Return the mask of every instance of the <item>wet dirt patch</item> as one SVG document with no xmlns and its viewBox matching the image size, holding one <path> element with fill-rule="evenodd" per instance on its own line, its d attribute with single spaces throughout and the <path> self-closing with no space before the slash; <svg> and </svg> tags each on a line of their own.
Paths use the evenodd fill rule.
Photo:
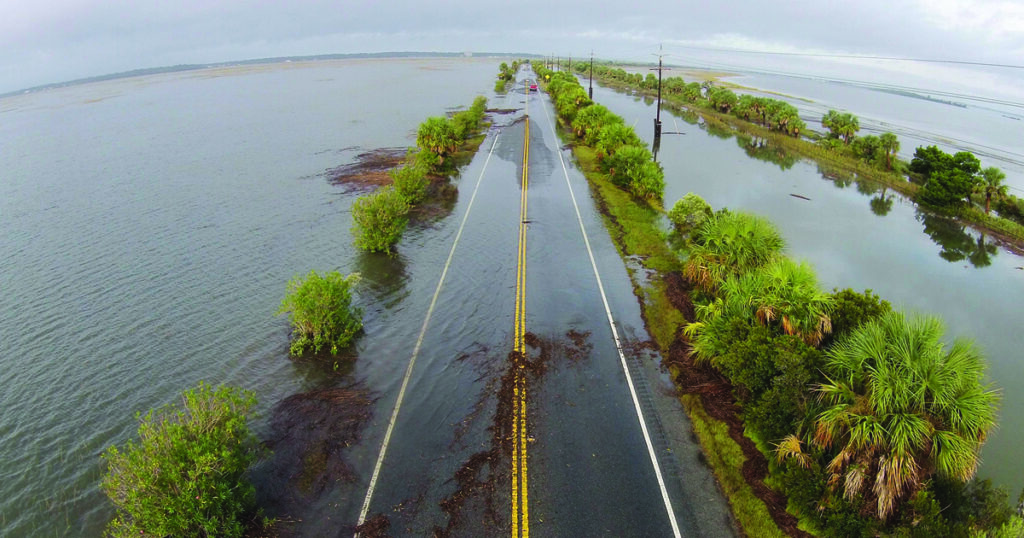
<svg viewBox="0 0 1024 538">
<path fill-rule="evenodd" d="M 477 374 L 476 382 L 484 382 L 484 388 L 479 394 L 470 413 L 455 425 L 453 439 L 449 446 L 449 450 L 453 450 L 462 443 L 471 426 L 479 417 L 487 405 L 494 393 L 495 388 L 499 380 L 498 376 L 500 361 L 494 360 L 486 346 L 479 345 L 476 349 L 461 354 L 456 358 L 456 362 L 470 363 Z"/>
<path fill-rule="evenodd" d="M 407 148 L 381 148 L 363 152 L 356 155 L 353 162 L 326 170 L 322 175 L 332 184 L 346 187 L 347 192 L 357 192 L 368 191 L 382 185 L 387 185 L 393 183 L 387 171 L 400 165 L 406 156 Z"/>
<path fill-rule="evenodd" d="M 695 321 L 695 313 L 690 294 L 693 288 L 687 279 L 678 271 L 666 273 L 663 280 L 666 286 L 666 294 L 671 305 L 682 313 L 687 321 L 691 322 Z"/>
<path fill-rule="evenodd" d="M 458 535 L 497 535 L 507 530 L 508 522 L 505 514 L 496 507 L 495 491 L 508 491 L 510 484 L 510 473 L 513 448 L 513 425 L 516 377 L 522 372 L 528 385 L 535 383 L 541 379 L 553 361 L 565 360 L 575 363 L 588 357 L 592 349 L 589 332 L 571 330 L 558 340 L 544 339 L 529 331 L 523 338 L 532 353 L 526 354 L 513 351 L 508 354 L 505 361 L 498 361 L 484 348 L 460 356 L 456 359 L 482 365 L 476 368 L 482 378 L 487 380 L 485 387 L 473 410 L 464 422 L 471 422 L 492 399 L 496 399 L 495 414 L 488 431 L 490 435 L 489 449 L 474 453 L 464 462 L 448 482 L 456 485 L 455 491 L 438 504 L 447 518 L 444 526 L 437 525 L 433 529 L 433 536 L 442 538 Z"/>
<path fill-rule="evenodd" d="M 539 376 L 546 372 L 549 363 L 562 359 L 566 359 L 571 363 L 577 363 L 588 357 L 594 347 L 590 341 L 591 331 L 578 331 L 572 328 L 560 339 L 542 338 L 528 331 L 524 336 L 525 344 L 536 351 L 536 357 L 532 360 L 526 360 L 526 366 L 535 376 Z"/>
<path fill-rule="evenodd" d="M 370 517 L 361 525 L 355 527 L 354 531 L 364 538 L 385 538 L 389 537 L 388 531 L 390 527 L 390 522 L 386 516 L 378 513 Z"/>
<path fill-rule="evenodd" d="M 279 486 L 267 489 L 267 503 L 274 513 L 297 515 L 312 501 L 318 499 L 337 482 L 351 482 L 356 478 L 352 468 L 345 458 L 347 448 L 360 440 L 363 428 L 370 417 L 373 399 L 367 391 L 355 385 L 321 389 L 289 396 L 274 407 L 270 423 L 271 433 L 266 443 L 273 455 L 266 464 L 266 481 Z"/>
</svg>

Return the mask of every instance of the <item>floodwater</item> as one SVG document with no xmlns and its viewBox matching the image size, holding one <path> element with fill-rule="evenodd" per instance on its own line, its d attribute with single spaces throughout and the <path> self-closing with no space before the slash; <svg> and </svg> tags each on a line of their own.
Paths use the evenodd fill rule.
<svg viewBox="0 0 1024 538">
<path fill-rule="evenodd" d="M 98 536 L 114 511 L 98 487 L 103 449 L 134 437 L 135 413 L 168 403 L 201 380 L 250 388 L 261 401 L 255 430 L 271 451 L 251 473 L 268 516 L 280 517 L 286 536 L 351 536 L 414 349 L 419 349 L 368 512 L 374 522 L 386 517 L 393 535 L 496 535 L 509 531 L 511 502 L 507 401 L 516 290 L 519 205 L 526 133 L 531 141 L 525 294 L 530 367 L 527 404 L 531 525 L 536 535 L 657 536 L 669 534 L 668 504 L 688 535 L 731 535 L 731 518 L 656 354 L 650 350 L 631 282 L 578 170 L 559 162 L 570 153 L 555 136 L 551 106 L 541 94 L 491 95 L 498 59 L 448 59 L 286 63 L 150 76 L 74 87 L 0 101 L 4 180 L 0 188 L 0 272 L 4 277 L 0 306 L 0 383 L 0 534 Z M 454 180 L 459 192 L 412 222 L 393 257 L 360 253 L 352 247 L 350 207 L 360 187 L 331 181 L 367 151 L 413 145 L 416 126 L 425 118 L 470 103 L 477 94 L 488 95 L 496 112 L 481 149 Z M 344 359 L 288 358 L 288 320 L 274 316 L 290 278 L 312 270 L 362 273 L 356 301 L 365 309 L 364 332 Z M 611 317 L 629 350 L 621 365 L 607 316 Z M 654 456 L 650 455 L 633 406 L 643 406 Z M 587 249 L 592 249 L 608 300 L 600 297 Z M 581 204 L 579 221 L 570 202 L 570 182 Z M 650 458 L 655 458 L 667 476 L 660 486 Z M 629 369 L 637 395 L 631 398 L 623 370 Z"/>
<path fill-rule="evenodd" d="M 424 119 L 470 103 L 477 94 L 490 92 L 498 61 L 491 59 L 434 59 L 294 63 L 209 70 L 123 79 L 0 100 L 0 312 L 0 505 L 0 534 L 5 536 L 100 535 L 113 510 L 98 488 L 103 450 L 135 435 L 135 413 L 168 403 L 202 379 L 254 389 L 260 401 L 259 435 L 269 438 L 277 404 L 292 394 L 356 382 L 380 408 L 367 410 L 374 419 L 387 414 L 408 356 L 406 342 L 416 334 L 446 252 L 451 233 L 444 217 L 409 227 L 397 258 L 361 255 L 351 246 L 349 206 L 357 194 L 330 184 L 323 174 L 369 149 L 415 145 L 415 127 Z M 363 273 L 359 301 L 365 308 L 365 334 L 359 339 L 355 369 L 326 362 L 288 360 L 288 320 L 274 316 L 289 278 L 313 270 Z M 349 464 L 362 470 L 359 457 L 372 460 L 380 438 Z M 456 291 L 479 285 L 474 279 L 452 279 Z M 305 503 L 324 506 L 328 494 Z"/>
<path fill-rule="evenodd" d="M 765 74 L 745 74 L 724 79 L 729 82 L 773 92 L 764 95 L 790 102 L 800 110 L 801 118 L 813 129 L 821 131 L 820 118 L 830 109 L 849 111 L 858 116 L 862 134 L 880 134 L 887 131 L 897 134 L 902 145 L 898 154 L 909 162 L 918 146 L 936 145 L 947 152 L 968 151 L 980 158 L 983 167 L 994 166 L 1007 173 L 1006 183 L 1014 195 L 1024 198 L 1024 150 L 1020 143 L 1024 136 L 1024 102 L 957 93 L 943 94 L 924 89 L 840 80 Z"/>
<path fill-rule="evenodd" d="M 663 131 L 677 133 L 663 135 L 658 158 L 665 170 L 667 208 L 688 192 L 698 193 L 715 208 L 741 209 L 766 216 L 778 226 L 786 240 L 790 256 L 812 262 L 824 288 L 871 289 L 897 308 L 940 316 L 946 323 L 948 337 L 970 337 L 980 346 L 990 365 L 989 377 L 1003 393 L 999 426 L 985 445 L 979 475 L 1007 487 L 1014 499 L 1024 485 L 1018 449 L 1024 443 L 1024 370 L 1020 365 L 1020 351 L 1024 345 L 1019 319 L 1020 305 L 1024 303 L 1024 258 L 989 237 L 945 219 L 919 211 L 912 202 L 876 186 L 832 177 L 814 165 L 752 140 L 708 127 L 694 115 L 662 112 Z M 653 143 L 654 102 L 595 86 L 594 99 L 624 117 L 648 143 Z M 903 97 L 910 107 L 921 100 Z M 846 108 L 857 115 L 860 111 L 851 105 Z M 859 103 L 871 98 L 861 95 Z"/>
</svg>

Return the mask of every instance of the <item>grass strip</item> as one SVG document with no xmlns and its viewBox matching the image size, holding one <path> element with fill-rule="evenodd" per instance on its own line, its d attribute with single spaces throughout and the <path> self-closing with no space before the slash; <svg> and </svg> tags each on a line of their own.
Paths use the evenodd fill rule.
<svg viewBox="0 0 1024 538">
<path fill-rule="evenodd" d="M 648 202 L 639 200 L 615 186 L 598 170 L 596 152 L 591 147 L 574 144 L 573 153 L 596 198 L 607 229 L 619 253 L 630 269 L 635 293 L 640 300 L 644 319 L 649 333 L 662 352 L 666 353 L 679 327 L 685 323 L 684 316 L 669 300 L 661 274 L 681 270 L 681 260 L 671 249 L 661 227 L 662 211 Z M 741 447 L 729 436 L 727 424 L 707 416 L 697 395 L 683 395 L 681 399 L 709 464 L 727 497 L 735 518 L 748 536 L 782 537 L 786 535 L 775 523 L 763 501 L 759 499 L 742 475 L 742 466 L 745 459 Z M 644 269 L 653 272 L 653 278 L 643 278 L 649 283 L 642 285 L 628 262 L 630 258 L 639 259 Z M 563 137 L 569 134 L 561 128 Z"/>
<path fill-rule="evenodd" d="M 707 461 L 728 499 L 734 515 L 744 531 L 749 536 L 764 537 L 783 537 L 787 536 L 775 524 L 765 504 L 756 495 L 743 476 L 741 470 L 746 459 L 739 445 L 730 437 L 727 424 L 708 416 L 698 395 L 680 395 L 680 400 L 692 421 L 694 430 L 703 449 Z"/>
</svg>

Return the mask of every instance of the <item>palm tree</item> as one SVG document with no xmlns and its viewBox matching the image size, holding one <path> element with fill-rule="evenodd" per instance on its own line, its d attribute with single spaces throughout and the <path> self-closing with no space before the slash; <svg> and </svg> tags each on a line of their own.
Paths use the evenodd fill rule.
<svg viewBox="0 0 1024 538">
<path fill-rule="evenodd" d="M 707 220 L 696 232 L 689 256 L 684 266 L 685 275 L 704 290 L 710 292 L 717 288 L 728 276 L 741 273 L 768 263 L 784 248 L 784 241 L 772 223 L 764 218 L 741 212 L 726 212 L 716 214 Z"/>
<path fill-rule="evenodd" d="M 971 342 L 958 339 L 946 350 L 942 341 L 944 329 L 935 317 L 908 317 L 900 312 L 891 312 L 863 325 L 836 344 L 827 354 L 826 375 L 828 381 L 817 388 L 826 409 L 816 418 L 812 443 L 824 449 L 839 449 L 827 466 L 833 489 L 841 484 L 848 500 L 861 495 L 876 503 L 876 513 L 882 520 L 892 514 L 900 502 L 916 493 L 933 473 L 965 482 L 975 475 L 980 448 L 994 424 L 998 394 L 983 382 L 985 366 L 981 355 Z M 793 447 L 787 445 L 784 455 L 793 455 Z"/>
<path fill-rule="evenodd" d="M 438 163 L 443 163 L 444 156 L 454 152 L 459 142 L 454 126 L 450 120 L 442 117 L 430 117 L 420 125 L 417 134 L 417 145 L 421 148 L 429 151 L 439 156 Z"/>
<path fill-rule="evenodd" d="M 829 110 L 822 118 L 821 122 L 822 126 L 830 130 L 832 135 L 842 139 L 845 144 L 849 144 L 852 140 L 856 132 L 859 131 L 859 121 L 857 117 L 850 113 L 840 113 L 835 110 Z"/>
<path fill-rule="evenodd" d="M 975 188 L 977 193 L 985 195 L 985 212 L 989 215 L 991 202 L 993 197 L 998 199 L 1005 198 L 1008 193 L 1007 186 L 1001 182 L 1006 178 L 1005 173 L 995 167 L 988 167 L 981 171 L 982 181 L 978 183 Z"/>
<path fill-rule="evenodd" d="M 600 127 L 610 122 L 616 121 L 621 122 L 622 120 L 616 115 L 611 114 L 607 108 L 599 104 L 594 104 L 579 110 L 572 124 L 577 137 L 582 138 L 590 145 L 595 144 Z"/>
<path fill-rule="evenodd" d="M 845 113 L 841 115 L 841 121 L 839 134 L 844 140 L 847 145 L 851 142 L 856 132 L 859 131 L 859 121 L 857 117 L 850 113 Z"/>
<path fill-rule="evenodd" d="M 735 341 L 735 322 L 746 324 L 760 323 L 767 326 L 777 326 L 784 333 L 801 337 L 808 345 L 817 346 L 831 329 L 830 315 L 834 302 L 833 297 L 819 289 L 812 268 L 806 263 L 796 263 L 784 257 L 762 267 L 729 277 L 720 287 L 718 297 L 708 304 L 698 306 L 695 311 L 697 321 L 686 326 L 683 330 L 691 342 L 697 359 L 715 362 Z"/>
<path fill-rule="evenodd" d="M 892 157 L 896 155 L 900 148 L 900 143 L 896 135 L 890 132 L 886 132 L 879 136 L 881 148 L 885 151 L 888 169 L 892 170 Z"/>
<path fill-rule="evenodd" d="M 757 282 L 748 301 L 756 310 L 756 318 L 765 325 L 778 321 L 785 334 L 800 336 L 808 345 L 817 346 L 827 333 L 831 332 L 830 314 L 834 305 L 833 296 L 820 290 L 812 267 L 805 262 L 796 263 L 787 258 L 781 258 L 771 263 L 758 272 Z"/>
</svg>

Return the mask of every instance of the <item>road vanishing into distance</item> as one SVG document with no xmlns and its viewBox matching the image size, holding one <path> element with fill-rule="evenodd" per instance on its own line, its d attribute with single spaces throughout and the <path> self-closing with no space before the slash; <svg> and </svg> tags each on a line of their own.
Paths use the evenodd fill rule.
<svg viewBox="0 0 1024 538">
<path fill-rule="evenodd" d="M 409 335 L 401 369 L 392 373 L 402 379 L 396 395 L 382 396 L 363 443 L 352 463 L 358 479 L 343 487 L 337 525 L 378 524 L 385 519 L 391 536 L 734 536 L 734 527 L 726 502 L 706 465 L 668 376 L 659 369 L 659 356 L 651 348 L 626 266 L 610 240 L 585 179 L 556 135 L 554 111 L 546 94 L 524 91 L 533 74 L 526 67 L 505 97 L 491 103 L 493 123 L 475 158 L 460 173 L 458 206 L 450 219 L 458 227 L 448 235 L 431 282 L 417 284 L 433 291 L 418 334 Z"/>
</svg>

